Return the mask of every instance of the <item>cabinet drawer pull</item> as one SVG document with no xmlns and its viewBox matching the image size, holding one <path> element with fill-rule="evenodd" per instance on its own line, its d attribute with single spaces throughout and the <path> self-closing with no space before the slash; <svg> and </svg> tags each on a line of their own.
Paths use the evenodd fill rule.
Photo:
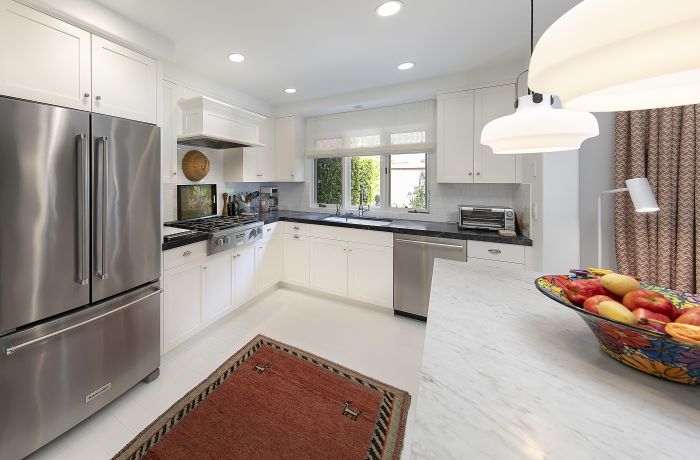
<svg viewBox="0 0 700 460">
<path fill-rule="evenodd" d="M 187 251 L 183 253 L 183 257 L 187 257 L 191 255 L 192 255 L 192 251 L 188 251 L 190 250 Z"/>
<path fill-rule="evenodd" d="M 265 231 L 269 232 L 273 229 L 269 228 Z"/>
<path fill-rule="evenodd" d="M 298 235 L 294 235 L 293 237 L 294 239 L 298 239 L 301 237 Z"/>
<path fill-rule="evenodd" d="M 293 229 L 298 231 L 299 229 L 300 231 L 300 227 L 296 226 L 294 226 Z"/>
<path fill-rule="evenodd" d="M 498 249 L 488 249 L 488 252 L 492 254 L 497 255 L 502 253 L 502 251 Z"/>
</svg>

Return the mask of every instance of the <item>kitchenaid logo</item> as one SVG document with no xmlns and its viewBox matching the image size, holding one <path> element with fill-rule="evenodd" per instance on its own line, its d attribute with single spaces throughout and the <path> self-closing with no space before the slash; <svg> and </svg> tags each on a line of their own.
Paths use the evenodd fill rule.
<svg viewBox="0 0 700 460">
<path fill-rule="evenodd" d="M 111 383 L 109 383 L 86 396 L 85 401 L 87 403 L 111 389 Z"/>
</svg>

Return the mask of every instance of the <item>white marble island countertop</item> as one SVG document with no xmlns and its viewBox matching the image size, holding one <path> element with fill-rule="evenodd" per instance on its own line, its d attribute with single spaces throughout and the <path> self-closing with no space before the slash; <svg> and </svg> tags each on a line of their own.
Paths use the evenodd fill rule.
<svg viewBox="0 0 700 460">
<path fill-rule="evenodd" d="M 576 313 L 543 296 L 534 286 L 537 273 L 512 272 L 461 262 L 436 260 L 434 273 L 419 395 L 417 399 L 412 451 L 413 459 L 635 459 L 700 459 L 700 388 L 666 381 L 642 373 L 615 361 L 601 351 L 594 336 Z"/>
</svg>

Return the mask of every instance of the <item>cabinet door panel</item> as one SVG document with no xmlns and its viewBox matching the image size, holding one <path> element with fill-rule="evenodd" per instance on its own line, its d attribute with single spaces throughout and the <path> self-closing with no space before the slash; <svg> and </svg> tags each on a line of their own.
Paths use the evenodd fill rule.
<svg viewBox="0 0 700 460">
<path fill-rule="evenodd" d="M 470 183 L 474 181 L 474 90 L 446 94 L 438 96 L 437 113 L 437 148 L 436 153 L 438 166 L 437 177 L 438 183 Z"/>
<path fill-rule="evenodd" d="M 309 241 L 308 237 L 296 234 L 284 234 L 284 281 L 290 284 L 298 285 L 304 287 L 309 287 L 310 271 L 310 254 Z"/>
<path fill-rule="evenodd" d="M 315 238 L 311 239 L 310 276 L 310 287 L 313 289 L 341 296 L 347 296 L 348 291 L 347 276 L 348 271 L 347 262 L 347 243 L 343 241 Z"/>
<path fill-rule="evenodd" d="M 90 62 L 90 34 L 83 30 L 13 1 L 3 0 L 0 4 L 0 94 L 65 107 L 89 111 L 91 107 Z"/>
<path fill-rule="evenodd" d="M 157 76 L 156 61 L 150 58 L 97 36 L 92 36 L 92 68 L 93 112 L 150 123 L 156 123 L 156 82 Z"/>
<path fill-rule="evenodd" d="M 348 256 L 348 291 L 349 297 L 365 302 L 393 309 L 393 249 L 389 247 L 379 246 L 357 243 L 349 243 Z"/>
<path fill-rule="evenodd" d="M 177 183 L 177 136 L 179 132 L 179 124 L 181 117 L 179 108 L 177 104 L 178 98 L 178 86 L 174 83 L 163 79 L 162 87 L 163 89 L 162 121 L 161 126 L 162 177 L 164 183 Z"/>
<path fill-rule="evenodd" d="M 226 312 L 234 307 L 233 280 L 233 258 L 231 253 L 228 252 L 207 257 L 207 302 L 204 314 L 204 321 L 210 321 Z"/>
<path fill-rule="evenodd" d="M 164 351 L 165 353 L 184 340 L 198 329 L 202 322 L 202 311 L 205 301 L 206 272 L 205 259 L 200 259 L 172 269 L 165 271 L 163 283 L 164 291 L 163 333 Z"/>
<path fill-rule="evenodd" d="M 236 251 L 234 280 L 235 288 L 235 302 L 237 308 L 251 300 L 257 295 L 256 260 L 256 245 L 250 243 Z"/>
<path fill-rule="evenodd" d="M 284 241 L 282 235 L 278 235 L 260 241 L 258 247 L 258 276 L 259 290 L 263 291 L 268 289 L 282 280 L 284 269 Z"/>
<path fill-rule="evenodd" d="M 481 132 L 487 123 L 497 118 L 514 113 L 513 103 L 514 99 L 514 85 L 505 85 L 479 89 L 475 91 L 474 148 L 474 158 L 475 182 L 482 183 L 516 183 L 516 155 L 501 154 L 497 155 L 493 153 L 491 148 L 480 143 Z"/>
</svg>

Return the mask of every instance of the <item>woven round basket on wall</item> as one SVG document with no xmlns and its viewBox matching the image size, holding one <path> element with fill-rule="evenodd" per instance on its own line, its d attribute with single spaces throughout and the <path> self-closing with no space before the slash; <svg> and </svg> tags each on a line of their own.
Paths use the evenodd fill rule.
<svg viewBox="0 0 700 460">
<path fill-rule="evenodd" d="M 184 155 L 182 162 L 182 169 L 186 178 L 191 181 L 199 181 L 206 177 L 210 170 L 210 164 L 209 160 L 205 154 L 197 150 L 191 150 Z"/>
</svg>

